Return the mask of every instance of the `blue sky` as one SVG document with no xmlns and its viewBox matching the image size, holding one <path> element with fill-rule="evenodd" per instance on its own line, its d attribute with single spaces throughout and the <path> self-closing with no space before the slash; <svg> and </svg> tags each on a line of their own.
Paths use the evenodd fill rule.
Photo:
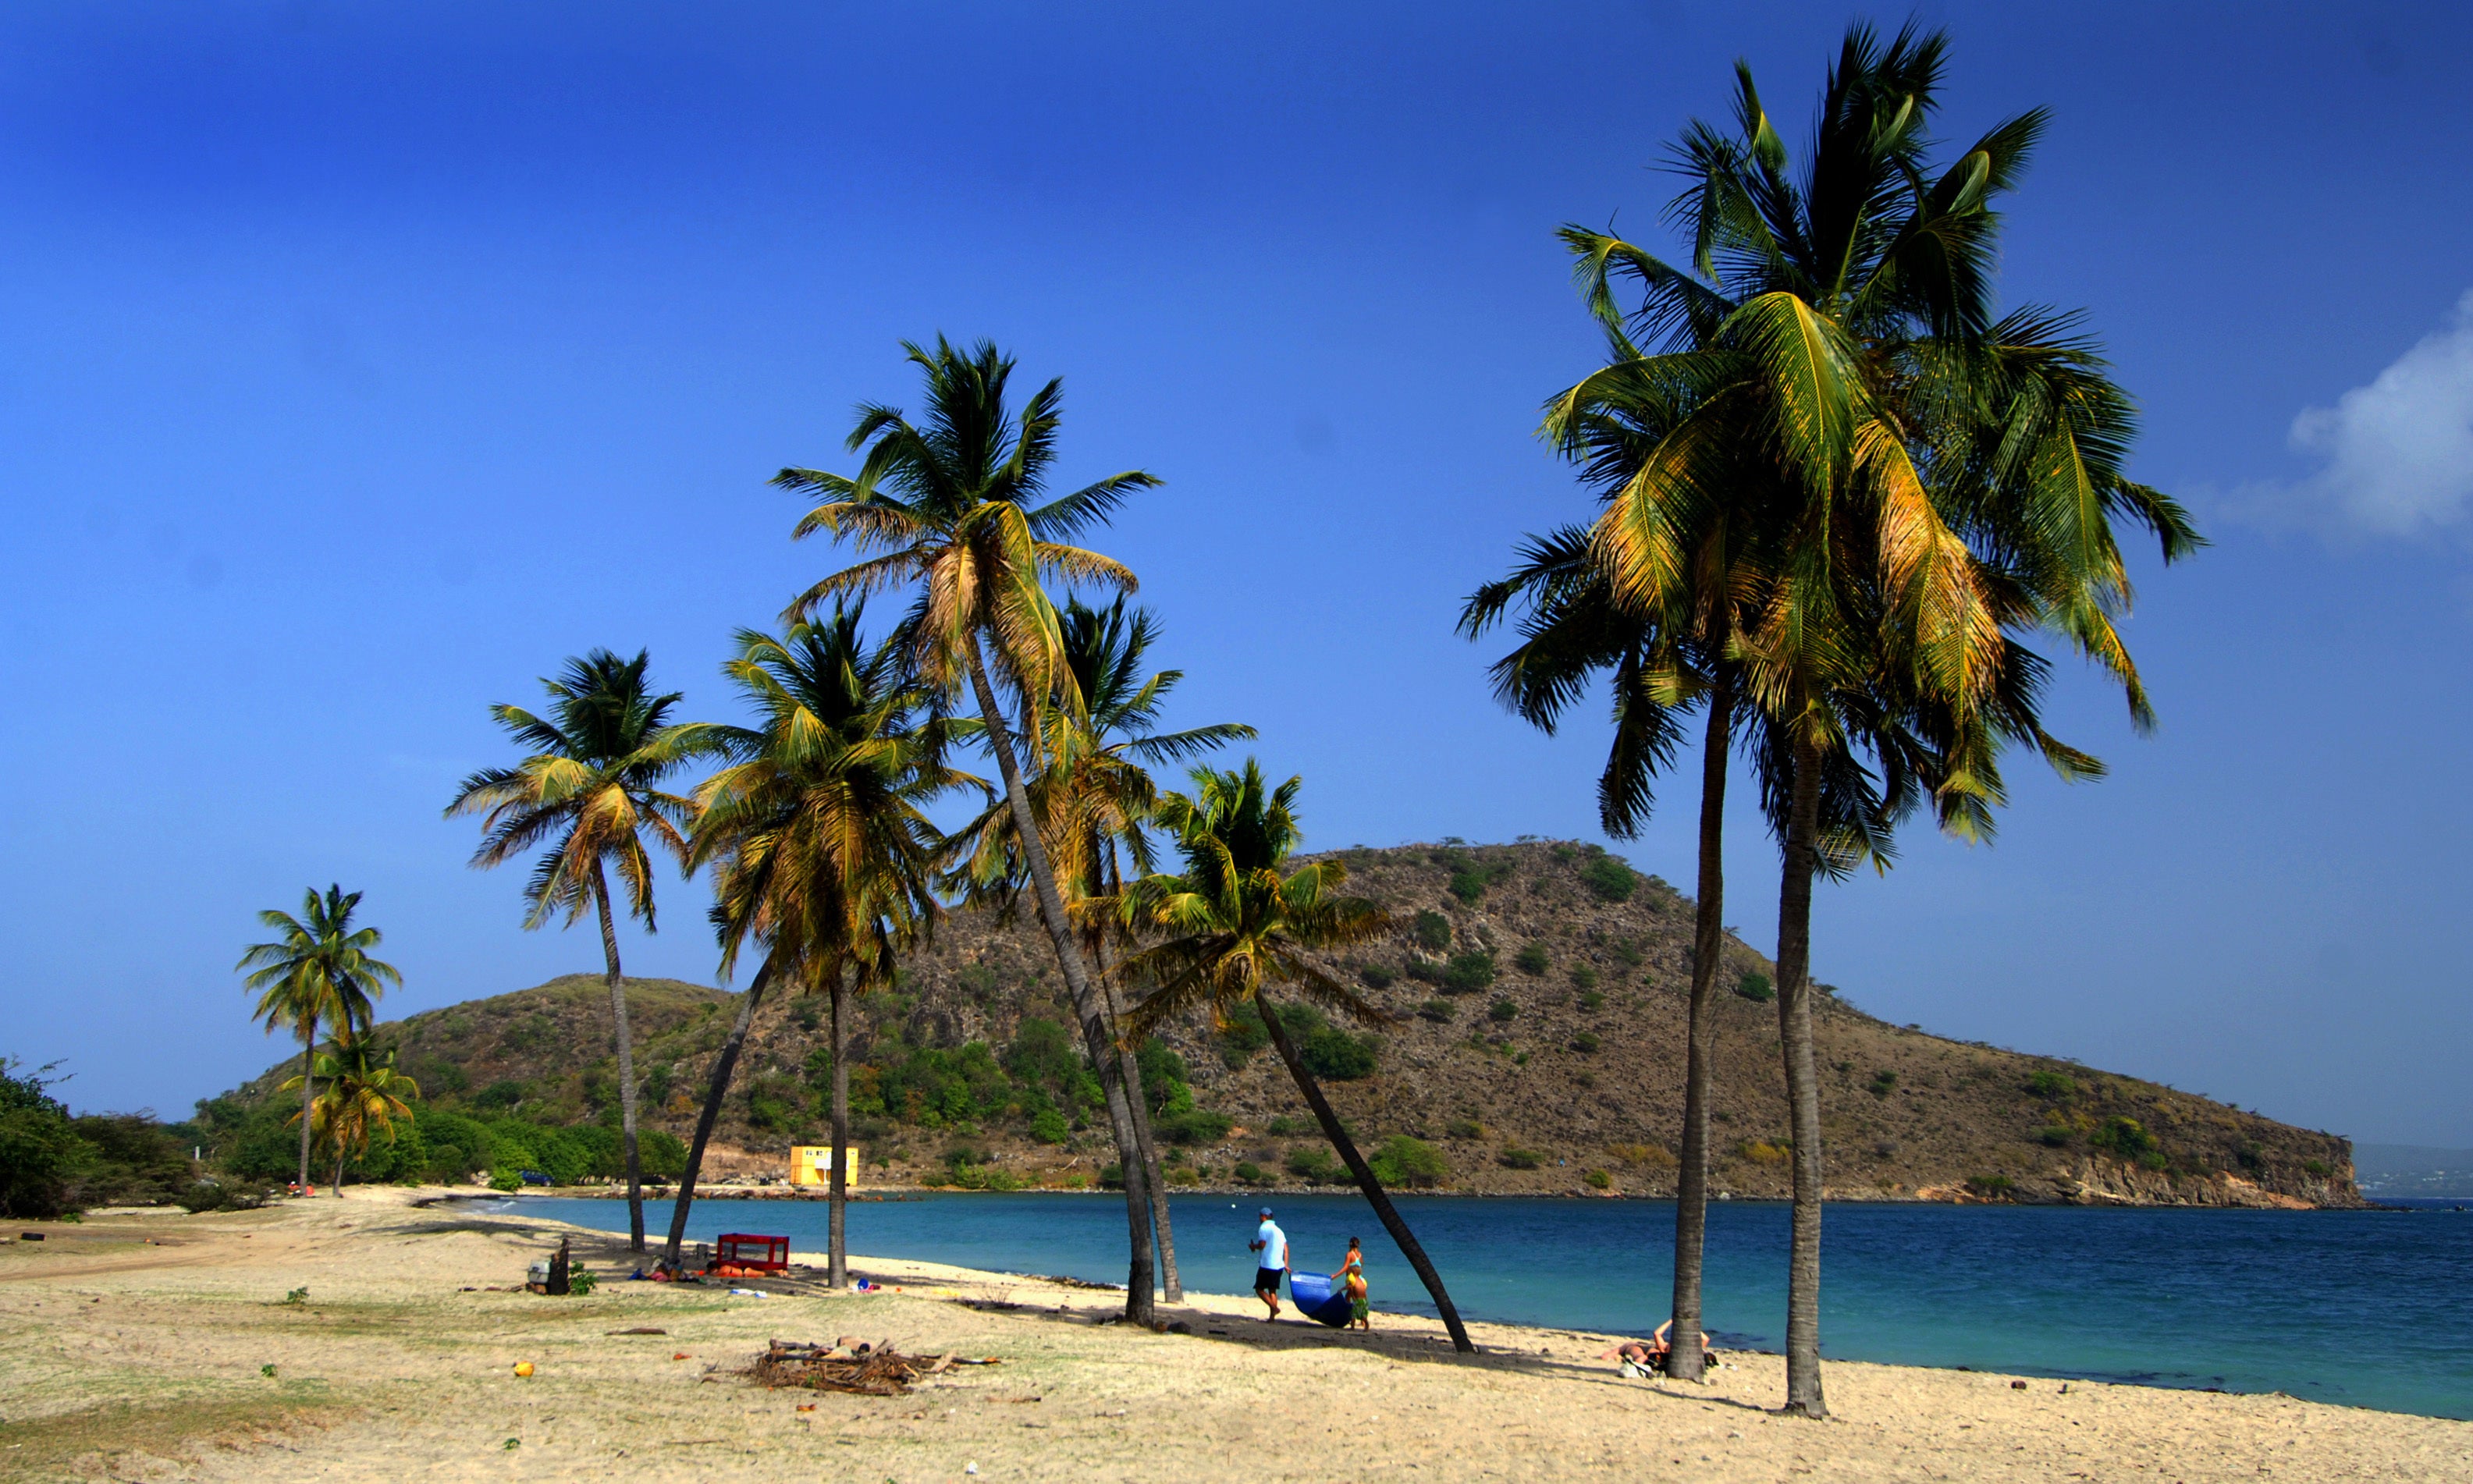
<svg viewBox="0 0 2473 1484">
<path fill-rule="evenodd" d="M 765 621 L 834 554 L 786 539 L 796 508 L 763 482 L 780 465 L 835 463 L 853 402 L 915 397 L 899 339 L 992 336 L 1067 391 L 1067 477 L 1144 467 L 1166 480 L 1099 541 L 1138 569 L 1184 669 L 1178 719 L 1252 721 L 1267 766 L 1302 773 L 1316 844 L 1595 835 L 1596 716 L 1547 740 L 1496 711 L 1452 614 L 1523 533 L 1581 515 L 1585 499 L 1532 437 L 1539 403 L 1596 356 L 1551 229 L 1573 219 L 1653 238 L 1669 183 L 1647 168 L 1688 117 L 1721 112 L 1740 54 L 1779 113 L 1800 120 L 1849 12 L 1807 6 L 1025 8 L 431 6 L 405 12 L 290 4 L 16 8 L 0 20 L 0 676 L 15 715 L 0 748 L 19 802 L 0 815 L 1 1052 L 69 1069 L 77 1105 L 180 1112 L 281 1052 L 245 1020 L 231 965 L 260 909 L 334 879 L 360 890 L 407 980 L 396 1014 L 599 966 L 588 936 L 519 930 L 516 874 L 468 871 L 471 826 L 438 817 L 459 775 L 505 754 L 484 713 L 587 646 L 643 647 L 698 715 L 727 707 L 715 670 L 733 627 Z M 1927 7 L 1956 38 L 1945 135 L 2044 103 L 2055 124 L 2011 211 L 2005 297 L 2085 307 L 2148 417 L 2136 471 L 2190 500 L 2217 544 L 2169 574 L 2147 562 L 2131 637 L 2165 720 L 2142 740 L 2095 679 L 2065 667 L 2060 730 L 2114 765 L 2106 782 L 2066 789 L 2024 764 L 1999 844 L 1971 850 L 1916 831 L 1899 870 L 1821 894 L 1817 971 L 1886 1018 L 2143 1074 L 2359 1137 L 2473 1145 L 2472 1016 L 2455 927 L 2464 894 L 2473 406 L 2470 14 L 2451 7 Z M 698 887 L 678 884 L 630 969 L 710 979 Z M 1748 814 L 1734 821 L 1729 922 L 1772 941 L 1775 853 Z M 1626 854 L 1689 882 L 1689 783 Z"/>
</svg>

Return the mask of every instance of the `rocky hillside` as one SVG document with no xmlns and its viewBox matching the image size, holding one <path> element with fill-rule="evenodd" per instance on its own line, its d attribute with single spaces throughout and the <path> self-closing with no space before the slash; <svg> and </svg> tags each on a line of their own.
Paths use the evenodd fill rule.
<svg viewBox="0 0 2473 1484">
<path fill-rule="evenodd" d="M 1371 1035 L 1298 1017 L 1339 1110 L 1368 1149 L 1404 1135 L 1401 1170 L 1446 1188 L 1481 1193 L 1670 1193 L 1679 1123 L 1692 905 L 1669 886 L 1589 847 L 1548 842 L 1476 848 L 1455 843 L 1341 852 L 1357 889 L 1392 909 L 1398 932 L 1341 966 L 1397 1023 Z M 1890 1026 L 1826 991 L 1817 1007 L 1832 1198 L 2283 1205 L 2356 1205 L 2348 1143 L 2137 1079 Z M 852 1077 L 872 1178 L 1013 1185 L 1090 1182 L 1111 1158 L 1044 938 L 979 914 L 957 914 L 905 971 L 898 992 L 872 995 L 856 1017 Z M 438 1105 L 553 1123 L 603 1117 L 615 1097 L 606 993 L 597 976 L 580 975 L 392 1023 L 386 1030 Z M 1150 1056 L 1182 1181 L 1293 1186 L 1333 1181 L 1330 1156 L 1258 1024 L 1225 1028 L 1172 1026 Z M 1714 1188 L 1747 1198 L 1787 1192 L 1787 1129 L 1769 961 L 1730 939 L 1718 1000 Z M 787 1144 L 819 1138 L 828 1045 L 819 999 L 784 997 L 763 1009 L 727 1111 L 723 1168 L 780 1170 Z M 629 1000 L 649 1117 L 684 1137 L 736 997 L 677 981 L 640 980 Z"/>
</svg>

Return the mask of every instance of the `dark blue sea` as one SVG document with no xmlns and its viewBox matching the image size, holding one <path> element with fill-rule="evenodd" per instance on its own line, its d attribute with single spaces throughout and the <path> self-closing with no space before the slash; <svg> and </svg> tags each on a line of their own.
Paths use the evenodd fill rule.
<svg viewBox="0 0 2473 1484">
<path fill-rule="evenodd" d="M 2210 1387 L 2455 1418 L 2473 1415 L 2473 1205 L 2433 1200 L 2409 1209 L 2330 1212 L 1845 1204 L 1828 1208 L 1824 1238 L 1823 1351 L 1832 1357 L 2192 1388 Z M 1666 1201 L 1408 1198 L 1400 1203 L 1465 1316 L 1501 1322 L 1644 1334 L 1667 1315 L 1670 1295 L 1673 1206 Z M 1123 1282 L 1126 1243 L 1122 1198 L 1105 1194 L 951 1194 L 851 1205 L 851 1251 L 995 1270 Z M 1719 1347 L 1776 1350 L 1783 1340 L 1788 1207 L 1776 1203 L 1720 1202 L 1710 1207 L 1705 1312 Z M 1423 1289 L 1360 1198 L 1291 1195 L 1273 1200 L 1300 1269 L 1337 1267 L 1350 1234 L 1364 1237 L 1377 1308 L 1432 1313 Z M 1243 1293 L 1251 1287 L 1255 1200 L 1180 1194 L 1172 1207 L 1184 1281 L 1198 1291 Z M 828 1211 L 823 1202 L 701 1203 L 689 1229 L 697 1241 L 736 1229 L 787 1235 L 801 1252 L 825 1249 Z M 520 1209 L 595 1228 L 625 1231 L 623 1202 L 524 1198 Z M 648 1226 L 665 1229 L 667 1208 L 648 1211 Z"/>
</svg>

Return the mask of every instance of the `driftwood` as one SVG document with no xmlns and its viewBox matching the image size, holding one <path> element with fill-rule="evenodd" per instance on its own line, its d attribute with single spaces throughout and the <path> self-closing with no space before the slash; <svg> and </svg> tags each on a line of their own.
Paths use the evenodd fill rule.
<svg viewBox="0 0 2473 1484">
<path fill-rule="evenodd" d="M 833 1345 L 774 1339 L 748 1373 L 760 1384 L 770 1387 L 796 1387 L 874 1396 L 902 1396 L 919 1377 L 940 1374 L 956 1365 L 989 1365 L 998 1363 L 992 1358 L 974 1359 L 948 1353 L 933 1356 L 907 1355 L 896 1350 L 890 1340 L 875 1344 L 852 1343 L 847 1337 Z"/>
</svg>

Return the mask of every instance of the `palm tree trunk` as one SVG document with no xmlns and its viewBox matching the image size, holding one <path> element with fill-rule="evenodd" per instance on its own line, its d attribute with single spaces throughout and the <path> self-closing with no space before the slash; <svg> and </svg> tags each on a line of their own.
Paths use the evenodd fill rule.
<svg viewBox="0 0 2473 1484">
<path fill-rule="evenodd" d="M 774 975 L 776 963 L 769 952 L 743 996 L 740 1010 L 717 1059 L 682 1176 L 663 1256 L 664 1262 L 675 1269 L 678 1263 L 693 1200 L 701 1163 L 752 1020 Z"/>
<path fill-rule="evenodd" d="M 846 1231 L 847 1169 L 849 1159 L 849 1082 L 844 1015 L 848 970 L 837 974 L 830 990 L 831 1085 L 829 1113 L 831 1150 L 828 1177 L 828 1287 L 838 1289 L 848 1285 Z"/>
<path fill-rule="evenodd" d="M 314 1046 L 319 1017 L 313 1014 L 306 1018 L 303 1034 L 304 1041 L 301 1122 L 298 1184 L 305 1192 L 311 1185 L 310 1164 L 312 1110 L 314 1091 Z"/>
<path fill-rule="evenodd" d="M 1818 827 L 1821 754 L 1812 740 L 1798 739 L 1794 751 L 1789 826 L 1785 844 L 1778 943 L 1778 1008 L 1792 1134 L 1793 1189 L 1787 1332 L 1788 1390 L 1785 1414 L 1815 1419 L 1827 1416 L 1819 1361 L 1818 1321 L 1823 1161 L 1809 974 L 1811 909 Z"/>
<path fill-rule="evenodd" d="M 1734 676 L 1730 666 L 1720 666 L 1711 694 L 1704 751 L 1699 829 L 1694 951 L 1690 1000 L 1684 1117 L 1680 1143 L 1669 1376 L 1679 1379 L 1700 1381 L 1704 1372 L 1702 1287 L 1707 1203 L 1708 1130 L 1716 1023 L 1711 1008 L 1724 943 L 1722 846 L 1724 797 L 1730 754 Z"/>
<path fill-rule="evenodd" d="M 594 884 L 600 929 L 605 952 L 607 985 L 612 999 L 622 1117 L 622 1146 L 630 1216 L 630 1252 L 640 1255 L 646 1250 L 637 1126 L 637 1098 L 622 968 L 603 864 L 594 860 Z"/>
<path fill-rule="evenodd" d="M 346 1162 L 348 1158 L 346 1150 L 339 1143 L 336 1155 L 333 1184 L 333 1193 L 336 1198 L 343 1198 L 343 1185 Z"/>
<path fill-rule="evenodd" d="M 1164 1179 L 1137 1056 L 1120 1052 L 1121 1071 L 1127 1083 L 1129 1107 L 1150 1193 L 1149 1205 L 1157 1237 L 1160 1278 L 1164 1299 L 1171 1304 L 1184 1302 L 1174 1247 L 1167 1188 Z M 1111 1024 L 1120 1025 L 1124 1022 L 1108 971 L 1103 937 L 1093 936 L 1092 955 Z"/>
<path fill-rule="evenodd" d="M 976 632 L 966 636 L 964 657 L 991 752 L 995 754 L 1022 849 L 1024 865 L 1088 1045 L 1112 1046 L 1116 1039 L 1063 905 L 1001 711 L 987 675 Z M 1112 1055 L 1094 1055 L 1124 1178 L 1131 1246 L 1126 1320 L 1147 1327 L 1152 1320 L 1154 1270 L 1147 1175 L 1134 1132 L 1120 1059 Z"/>
<path fill-rule="evenodd" d="M 1337 1150 L 1378 1216 L 1432 1298 L 1457 1352 L 1474 1352 L 1475 1348 L 1441 1280 L 1422 1247 L 1343 1127 L 1309 1070 L 1306 1067 L 1263 991 L 1256 989 L 1255 1003 L 1270 1038 L 1333 1146 Z"/>
</svg>

